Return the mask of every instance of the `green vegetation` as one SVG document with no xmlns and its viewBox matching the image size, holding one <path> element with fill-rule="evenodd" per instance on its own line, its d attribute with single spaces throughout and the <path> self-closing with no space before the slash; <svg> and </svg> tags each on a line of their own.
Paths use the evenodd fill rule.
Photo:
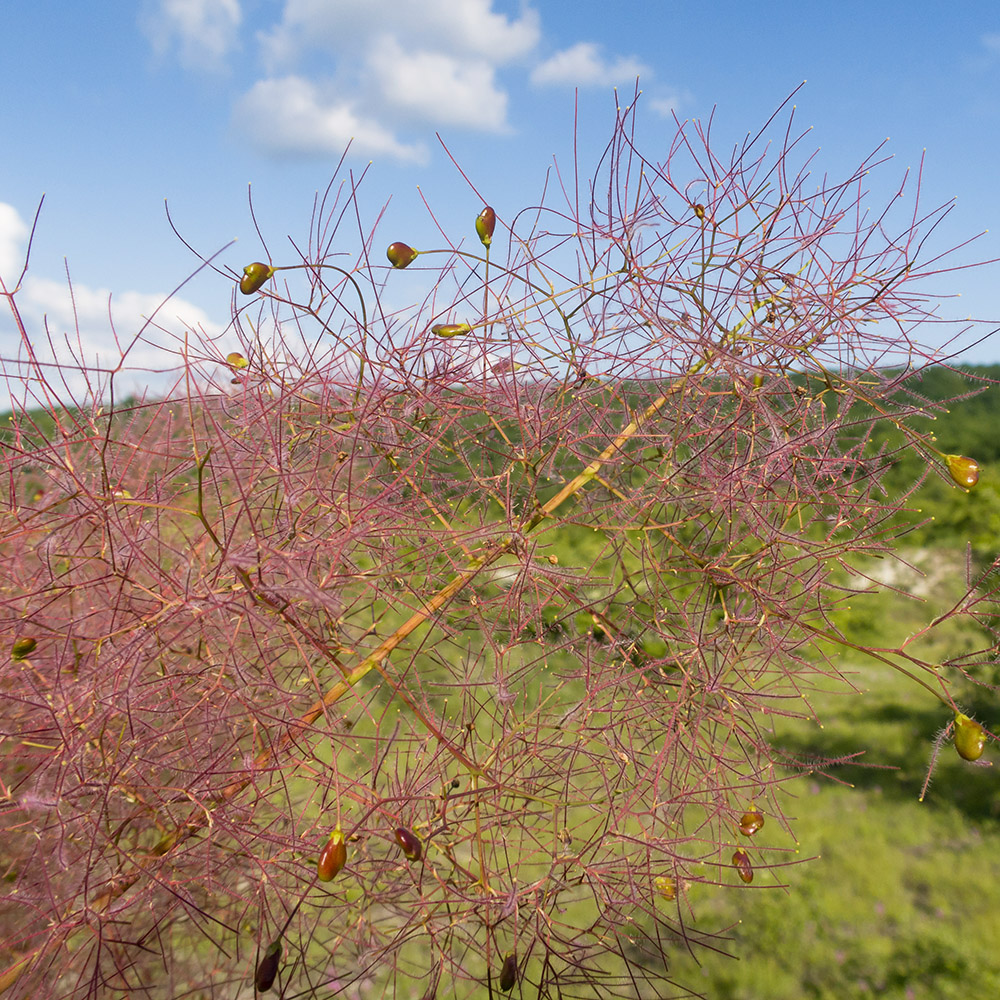
<svg viewBox="0 0 1000 1000">
<path fill-rule="evenodd" d="M 778 725 L 778 743 L 798 757 L 865 752 L 859 764 L 808 777 L 791 787 L 799 797 L 786 802 L 802 857 L 817 858 L 801 865 L 764 869 L 765 863 L 787 864 L 787 856 L 770 850 L 754 856 L 757 880 L 744 891 L 720 892 L 711 887 L 693 886 L 680 904 L 697 927 L 734 925 L 730 950 L 737 960 L 699 950 L 696 961 L 680 953 L 672 970 L 678 978 L 717 1000 L 801 1000 L 858 1000 L 876 995 L 892 1000 L 964 1000 L 973 986 L 977 996 L 997 995 L 1000 985 L 995 943 L 1000 935 L 1000 816 L 995 769 L 970 767 L 946 744 L 926 801 L 918 799 L 940 714 L 911 683 L 880 666 L 861 666 L 850 672 L 865 696 L 828 695 L 815 700 L 824 728 Z M 789 888 L 759 890 L 779 884 Z"/>
<path fill-rule="evenodd" d="M 995 767 L 969 767 L 946 743 L 924 802 L 919 798 L 942 714 L 911 681 L 876 662 L 839 664 L 862 697 L 834 691 L 809 697 L 823 727 L 781 718 L 775 721 L 776 744 L 800 760 L 864 753 L 856 763 L 807 777 L 786 790 L 798 795 L 784 806 L 798 842 L 786 835 L 787 847 L 810 861 L 788 867 L 788 856 L 773 850 L 754 855 L 756 882 L 742 891 L 720 892 L 712 886 L 693 885 L 675 904 L 696 928 L 730 926 L 729 956 L 700 949 L 691 957 L 680 946 L 671 973 L 714 1000 L 862 1000 L 876 995 L 891 1000 L 953 1000 L 1000 994 L 996 943 L 1000 938 L 1000 809 Z M 976 456 L 984 472 L 976 489 L 966 495 L 939 476 L 930 475 L 912 501 L 928 522 L 905 537 L 900 556 L 915 563 L 915 571 L 897 576 L 899 591 L 854 596 L 837 621 L 857 643 L 893 647 L 919 626 L 921 598 L 931 597 L 942 606 L 963 587 L 968 542 L 978 561 L 991 560 L 1000 552 L 1000 385 L 987 384 L 984 390 L 938 417 L 933 426 L 941 449 Z M 989 645 L 985 634 L 971 634 L 967 623 L 938 635 L 920 656 L 954 657 Z M 924 375 L 924 390 L 931 401 L 977 387 L 950 370 L 932 369 Z M 962 693 L 967 711 L 997 728 L 989 693 L 970 685 Z M 907 452 L 887 480 L 898 487 L 920 475 L 919 457 Z M 971 376 L 1000 379 L 1000 366 L 968 369 Z M 877 576 L 878 563 L 858 568 Z M 885 427 L 875 447 L 893 436 Z"/>
</svg>

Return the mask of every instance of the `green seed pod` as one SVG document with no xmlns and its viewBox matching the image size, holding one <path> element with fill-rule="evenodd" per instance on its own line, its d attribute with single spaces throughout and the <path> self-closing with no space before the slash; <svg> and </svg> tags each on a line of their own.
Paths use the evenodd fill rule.
<svg viewBox="0 0 1000 1000">
<path fill-rule="evenodd" d="M 431 328 L 431 332 L 436 335 L 443 338 L 448 338 L 460 335 L 471 333 L 471 326 L 466 323 L 457 323 L 455 324 L 442 324 L 436 325 Z"/>
<path fill-rule="evenodd" d="M 258 261 L 245 266 L 243 274 L 239 284 L 240 290 L 243 294 L 250 295 L 257 291 L 273 276 L 275 269 L 267 264 Z"/>
<path fill-rule="evenodd" d="M 226 358 L 226 362 L 233 368 L 239 370 L 248 367 L 249 363 L 245 357 L 240 352 L 230 352 Z"/>
<path fill-rule="evenodd" d="M 37 642 L 36 638 L 27 637 L 15 640 L 11 649 L 11 656 L 14 661 L 20 661 L 28 657 L 34 651 L 37 646 Z"/>
<path fill-rule="evenodd" d="M 756 811 L 750 811 L 741 816 L 739 828 L 742 835 L 750 837 L 754 835 L 764 824 L 764 818 L 762 814 Z"/>
<path fill-rule="evenodd" d="M 496 216 L 495 212 L 491 207 L 487 206 L 482 211 L 477 218 L 475 223 L 476 231 L 484 247 L 490 247 L 496 223 Z"/>
<path fill-rule="evenodd" d="M 754 875 L 753 869 L 748 854 L 742 849 L 737 849 L 732 857 L 732 864 L 736 867 L 739 877 L 743 882 L 748 884 L 753 881 Z"/>
<path fill-rule="evenodd" d="M 265 992 L 271 989 L 277 976 L 282 953 L 282 944 L 280 938 L 270 944 L 266 950 L 257 967 L 254 982 L 258 991 Z"/>
<path fill-rule="evenodd" d="M 968 761 L 978 760 L 982 755 L 986 741 L 986 733 L 981 725 L 962 713 L 958 713 L 955 718 L 955 724 L 954 743 L 957 751 L 962 758 Z"/>
<path fill-rule="evenodd" d="M 696 216 L 699 220 L 704 220 L 706 212 L 705 206 L 701 204 L 696 204 L 692 207 Z"/>
<path fill-rule="evenodd" d="M 668 902 L 676 899 L 677 888 L 674 879 L 668 876 L 658 876 L 654 878 L 654 887 L 659 896 Z"/>
<path fill-rule="evenodd" d="M 977 462 L 969 457 L 949 454 L 944 456 L 950 476 L 958 485 L 968 488 L 975 486 L 979 478 L 979 467 Z"/>
<path fill-rule="evenodd" d="M 404 855 L 410 860 L 415 862 L 420 860 L 422 856 L 422 842 L 413 832 L 406 828 L 401 827 L 394 830 L 394 838 L 403 851 Z"/>
<path fill-rule="evenodd" d="M 403 242 L 394 242 L 386 249 L 387 257 L 394 268 L 401 269 L 405 268 L 415 260 L 419 252 Z"/>
<path fill-rule="evenodd" d="M 509 992 L 515 984 L 517 979 L 517 962 L 515 953 L 512 952 L 505 957 L 499 977 L 499 985 L 501 990 L 505 992 Z"/>
<path fill-rule="evenodd" d="M 347 854 L 346 843 L 339 823 L 320 853 L 317 866 L 317 878 L 323 882 L 329 882 L 341 871 L 346 863 Z"/>
</svg>

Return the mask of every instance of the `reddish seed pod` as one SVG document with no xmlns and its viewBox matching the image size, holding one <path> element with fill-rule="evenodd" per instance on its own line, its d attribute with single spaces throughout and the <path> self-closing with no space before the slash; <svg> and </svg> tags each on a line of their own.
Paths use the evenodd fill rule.
<svg viewBox="0 0 1000 1000">
<path fill-rule="evenodd" d="M 748 884 L 752 882 L 754 877 L 753 869 L 748 854 L 742 849 L 737 849 L 732 857 L 732 863 L 736 868 L 740 878 L 743 882 Z"/>
<path fill-rule="evenodd" d="M 975 460 L 965 456 L 949 454 L 944 456 L 951 478 L 959 485 L 969 489 L 975 486 L 979 478 L 979 466 Z"/>
<path fill-rule="evenodd" d="M 403 242 L 393 242 L 386 250 L 387 257 L 394 268 L 401 269 L 405 268 L 415 260 L 418 255 L 418 251 Z"/>
<path fill-rule="evenodd" d="M 262 262 L 257 261 L 245 266 L 243 274 L 239 284 L 240 290 L 243 294 L 249 295 L 259 290 L 274 274 L 274 268 Z"/>
<path fill-rule="evenodd" d="M 282 945 L 280 939 L 271 943 L 266 950 L 257 967 L 255 975 L 255 985 L 258 991 L 265 992 L 271 989 L 277 976 L 282 952 Z"/>
<path fill-rule="evenodd" d="M 962 758 L 968 761 L 975 761 L 981 757 L 985 747 L 986 739 L 986 733 L 981 725 L 962 713 L 957 713 L 955 721 L 954 743 L 957 751 Z"/>
<path fill-rule="evenodd" d="M 495 212 L 491 207 L 487 206 L 482 211 L 477 218 L 475 223 L 476 231 L 484 247 L 490 247 L 496 223 L 496 216 Z"/>
<path fill-rule="evenodd" d="M 339 823 L 320 853 L 317 866 L 317 874 L 319 881 L 329 882 L 341 871 L 346 863 L 347 855 L 346 843 Z"/>
<path fill-rule="evenodd" d="M 11 648 L 11 656 L 14 661 L 20 661 L 28 657 L 34 651 L 37 646 L 37 640 L 30 637 L 16 639 Z"/>
<path fill-rule="evenodd" d="M 509 992 L 515 984 L 517 979 L 517 962 L 515 953 L 510 953 L 505 958 L 500 972 L 499 983 L 500 989 L 505 992 Z"/>
<path fill-rule="evenodd" d="M 470 333 L 472 327 L 467 323 L 457 323 L 455 324 L 442 324 L 436 325 L 431 328 L 431 332 L 436 335 L 443 338 L 447 338 Z"/>
<path fill-rule="evenodd" d="M 696 216 L 699 220 L 704 220 L 706 212 L 705 206 L 701 204 L 696 204 L 692 207 Z"/>
<path fill-rule="evenodd" d="M 742 835 L 750 837 L 754 835 L 764 824 L 764 818 L 762 814 L 756 811 L 750 811 L 741 816 L 739 828 Z"/>
<path fill-rule="evenodd" d="M 406 828 L 400 827 L 394 830 L 394 838 L 403 851 L 404 855 L 410 860 L 415 862 L 420 860 L 422 856 L 422 842 L 413 832 Z"/>
</svg>

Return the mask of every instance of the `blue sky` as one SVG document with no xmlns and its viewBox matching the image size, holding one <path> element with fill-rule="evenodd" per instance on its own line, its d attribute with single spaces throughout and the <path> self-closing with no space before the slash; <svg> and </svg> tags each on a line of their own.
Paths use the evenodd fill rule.
<svg viewBox="0 0 1000 1000">
<path fill-rule="evenodd" d="M 565 166 L 572 160 L 574 95 L 578 90 L 581 161 L 585 172 L 610 134 L 616 86 L 629 95 L 638 74 L 643 92 L 640 144 L 651 157 L 666 147 L 675 127 L 671 117 L 706 118 L 716 107 L 716 134 L 724 148 L 759 127 L 792 90 L 807 81 L 795 98 L 797 122 L 814 128 L 806 143 L 820 148 L 819 169 L 847 173 L 888 136 L 893 161 L 872 184 L 887 193 L 926 150 L 923 197 L 928 208 L 958 197 L 938 247 L 990 230 L 962 260 L 1000 258 L 1000 6 L 992 2 L 711 2 L 510 2 L 506 0 L 111 0 L 96 4 L 36 0 L 5 5 L 0 45 L 0 274 L 11 285 L 19 272 L 28 228 L 43 192 L 45 201 L 20 301 L 25 321 L 38 336 L 45 316 L 56 335 L 74 328 L 66 285 L 67 264 L 73 281 L 83 352 L 109 357 L 108 297 L 120 339 L 130 333 L 198 263 L 166 224 L 164 198 L 183 237 L 208 254 L 239 238 L 219 261 L 236 268 L 263 255 L 247 210 L 247 184 L 252 182 L 258 219 L 278 262 L 286 235 L 305 239 L 315 191 L 323 189 L 350 138 L 354 139 L 347 169 L 368 170 L 362 201 L 372 220 L 391 197 L 379 234 L 423 247 L 435 241 L 421 192 L 450 232 L 467 228 L 480 207 L 434 136 L 439 131 L 460 164 L 502 216 L 536 200 L 553 155 Z M 204 275 L 188 284 L 159 316 L 173 330 L 192 323 L 224 343 L 231 289 L 216 275 Z M 1000 264 L 944 278 L 941 291 L 963 293 L 946 312 L 1000 319 Z M 20 350 L 7 315 L 0 317 L 0 353 L 9 367 Z M 969 361 L 1000 361 L 1000 337 L 966 354 Z M 154 354 L 138 352 L 135 360 L 156 367 Z"/>
</svg>

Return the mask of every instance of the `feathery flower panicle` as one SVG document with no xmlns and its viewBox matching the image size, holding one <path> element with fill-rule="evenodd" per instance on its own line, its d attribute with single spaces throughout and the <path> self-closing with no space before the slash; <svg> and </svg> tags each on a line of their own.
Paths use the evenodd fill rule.
<svg viewBox="0 0 1000 1000">
<path fill-rule="evenodd" d="M 326 996 L 331 988 L 387 997 L 404 980 L 413 994 L 481 997 L 486 984 L 535 997 L 660 995 L 668 986 L 670 941 L 717 946 L 713 928 L 690 922 L 689 896 L 774 886 L 785 783 L 825 762 L 792 760 L 769 743 L 775 716 L 811 717 L 809 690 L 839 676 L 830 645 L 863 655 L 829 623 L 844 594 L 841 566 L 889 551 L 901 502 L 885 496 L 869 439 L 880 419 L 963 486 L 974 485 L 977 463 L 938 451 L 917 425 L 908 377 L 884 366 L 923 363 L 917 328 L 937 309 L 931 279 L 943 256 L 923 241 L 943 212 L 913 210 L 916 189 L 869 213 L 862 194 L 881 152 L 818 191 L 792 115 L 722 157 L 699 122 L 682 123 L 663 161 L 644 158 L 633 106 L 621 108 L 587 207 L 548 198 L 525 214 L 503 205 L 505 255 L 493 243 L 496 214 L 469 191 L 468 231 L 420 253 L 423 276 L 440 267 L 432 295 L 408 311 L 388 308 L 412 282 L 413 247 L 390 241 L 385 266 L 367 262 L 386 234 L 350 229 L 337 177 L 317 205 L 301 259 L 249 264 L 237 282 L 219 286 L 236 310 L 224 338 L 177 354 L 175 391 L 158 400 L 122 400 L 117 368 L 58 370 L 31 361 L 6 373 L 22 399 L 4 438 L 0 625 L 17 637 L 3 663 L 3 732 L 26 735 L 6 743 L 0 775 L 10 796 L 3 823 L 7 892 L 0 908 L 0 978 L 25 996 L 138 995 L 155 983 L 173 997 L 281 989 L 288 996 Z M 948 664 L 936 665 L 925 695 L 946 701 L 962 757 L 983 755 L 989 734 L 947 701 Z M 903 649 L 896 658 L 922 684 L 926 668 Z M 975 610 L 973 598 L 934 619 L 927 629 Z M 79 399 L 65 393 L 71 375 L 87 381 Z"/>
</svg>

